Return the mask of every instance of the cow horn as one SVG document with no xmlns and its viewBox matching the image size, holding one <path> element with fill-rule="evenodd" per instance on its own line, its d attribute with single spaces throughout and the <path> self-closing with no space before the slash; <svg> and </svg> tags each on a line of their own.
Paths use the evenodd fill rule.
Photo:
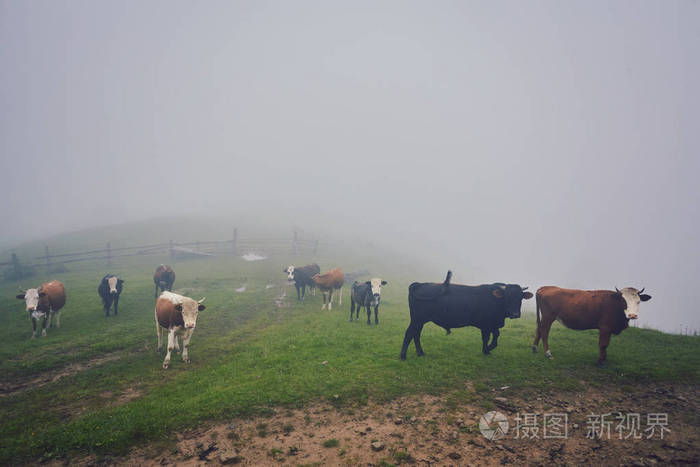
<svg viewBox="0 0 700 467">
<path fill-rule="evenodd" d="M 529 287 L 527 286 L 525 287 L 521 287 L 521 289 L 523 292 L 527 290 Z"/>
<path fill-rule="evenodd" d="M 642 288 L 638 293 L 639 295 L 640 293 L 640 295 L 644 292 L 645 288 Z"/>
<path fill-rule="evenodd" d="M 197 303 L 201 304 L 202 303 L 206 300 L 206 297 L 204 297 L 197 302 Z"/>
<path fill-rule="evenodd" d="M 615 289 L 617 293 L 620 293 L 620 291 L 615 285 Z"/>
</svg>

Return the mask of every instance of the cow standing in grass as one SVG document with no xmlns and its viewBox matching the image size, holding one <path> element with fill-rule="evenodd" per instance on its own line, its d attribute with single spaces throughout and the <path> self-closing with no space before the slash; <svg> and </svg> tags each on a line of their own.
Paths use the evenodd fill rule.
<svg viewBox="0 0 700 467">
<path fill-rule="evenodd" d="M 520 318 L 522 300 L 532 298 L 534 294 L 516 284 L 499 283 L 475 286 L 450 284 L 451 271 L 448 271 L 446 279 L 442 284 L 430 283 L 412 283 L 409 288 L 410 323 L 406 331 L 400 355 L 401 360 L 406 360 L 406 351 L 412 339 L 414 342 L 418 356 L 425 355 L 419 340 L 424 324 L 431 321 L 449 332 L 451 328 L 473 326 L 481 329 L 482 339 L 482 352 L 487 355 L 497 346 L 500 330 L 505 324 L 505 318 Z M 490 344 L 488 340 L 493 336 Z"/>
<path fill-rule="evenodd" d="M 357 306 L 356 318 L 359 322 L 359 313 L 362 306 L 366 307 L 367 315 L 367 324 L 370 325 L 371 307 L 374 307 L 375 320 L 375 324 L 378 324 L 378 312 L 381 296 L 381 287 L 387 284 L 388 282 L 377 277 L 363 283 L 354 282 L 352 286 L 350 298 L 351 302 L 350 323 L 353 321 L 353 313 Z"/>
<path fill-rule="evenodd" d="M 344 274 L 340 268 L 335 268 L 323 274 L 315 274 L 312 278 L 316 285 L 323 294 L 323 300 L 322 311 L 326 306 L 326 293 L 328 293 L 328 309 L 332 310 L 332 298 L 334 290 L 338 290 L 338 304 L 342 306 L 342 287 L 344 283 Z"/>
<path fill-rule="evenodd" d="M 288 281 L 293 281 L 296 288 L 298 300 L 302 300 L 304 299 L 306 287 L 310 287 L 312 294 L 315 295 L 315 283 L 312 279 L 313 276 L 320 273 L 320 268 L 316 263 L 300 267 L 296 267 L 293 265 L 288 266 L 284 271 L 288 276 Z"/>
<path fill-rule="evenodd" d="M 162 334 L 167 329 L 168 337 L 167 352 L 163 364 L 163 369 L 168 369 L 173 349 L 180 351 L 178 337 L 182 334 L 182 358 L 185 363 L 189 363 L 188 351 L 189 343 L 195 327 L 199 310 L 203 311 L 205 307 L 202 303 L 205 297 L 198 301 L 181 295 L 166 291 L 161 294 L 156 303 L 155 312 L 156 327 L 158 342 L 158 352 L 162 350 Z"/>
<path fill-rule="evenodd" d="M 52 318 L 55 313 L 56 317 L 56 327 L 60 328 L 60 313 L 66 301 L 66 297 L 64 285 L 58 281 L 54 280 L 45 283 L 37 289 L 28 289 L 15 297 L 25 301 L 26 305 L 26 309 L 30 314 L 33 326 L 33 330 L 32 339 L 36 337 L 38 319 L 43 319 L 42 324 L 42 336 L 46 336 L 47 320 L 49 329 L 51 326 Z"/>
<path fill-rule="evenodd" d="M 110 310 L 112 303 L 114 306 L 114 315 L 118 315 L 118 304 L 121 292 L 122 292 L 124 280 L 123 280 L 111 274 L 104 276 L 98 287 L 98 292 L 103 302 L 103 306 L 106 317 L 110 317 Z"/>
<path fill-rule="evenodd" d="M 617 335 L 627 328 L 630 319 L 637 319 L 640 302 L 650 300 L 651 296 L 631 287 L 613 291 L 607 290 L 598 290 L 590 291 L 567 289 L 552 286 L 540 287 L 536 294 L 536 303 L 537 325 L 532 351 L 536 352 L 541 337 L 546 357 L 552 358 L 548 343 L 549 332 L 554 321 L 558 321 L 568 328 L 578 330 L 599 329 L 599 354 L 597 363 L 600 367 L 605 363 L 607 356 L 606 350 L 610 342 L 611 334 Z"/>
<path fill-rule="evenodd" d="M 161 292 L 168 291 L 172 291 L 172 287 L 174 283 L 176 275 L 171 267 L 172 266 L 161 264 L 155 271 L 153 279 L 155 284 L 155 298 L 158 298 L 159 287 L 161 290 Z"/>
</svg>

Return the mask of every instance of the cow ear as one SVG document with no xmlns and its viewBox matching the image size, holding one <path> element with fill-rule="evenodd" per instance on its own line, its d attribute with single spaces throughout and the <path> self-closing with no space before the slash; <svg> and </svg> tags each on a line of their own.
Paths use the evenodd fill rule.
<svg viewBox="0 0 700 467">
<path fill-rule="evenodd" d="M 371 281 L 366 281 L 365 284 L 370 285 L 371 285 Z"/>
<path fill-rule="evenodd" d="M 17 299 L 23 300 L 25 299 L 25 295 L 26 294 L 22 293 L 16 296 Z"/>
<path fill-rule="evenodd" d="M 652 297 L 650 295 L 646 294 L 641 294 L 640 296 L 640 300 L 643 301 L 647 301 L 651 299 Z"/>
<path fill-rule="evenodd" d="M 175 306 L 175 310 L 180 311 L 181 313 L 182 309 L 182 304 L 178 304 Z"/>
<path fill-rule="evenodd" d="M 382 280 L 381 285 L 383 286 L 388 284 L 388 282 L 384 280 Z"/>
<path fill-rule="evenodd" d="M 504 295 L 502 290 L 499 288 L 495 289 L 492 292 L 493 295 L 498 298 L 503 298 Z"/>
<path fill-rule="evenodd" d="M 37 295 L 40 297 L 45 297 L 46 295 L 46 293 L 45 292 L 41 292 Z"/>
<path fill-rule="evenodd" d="M 529 299 L 533 297 L 533 295 L 532 293 L 528 291 L 523 293 L 523 299 Z"/>
<path fill-rule="evenodd" d="M 206 307 L 204 305 L 200 304 L 198 307 L 198 311 L 203 311 Z"/>
</svg>

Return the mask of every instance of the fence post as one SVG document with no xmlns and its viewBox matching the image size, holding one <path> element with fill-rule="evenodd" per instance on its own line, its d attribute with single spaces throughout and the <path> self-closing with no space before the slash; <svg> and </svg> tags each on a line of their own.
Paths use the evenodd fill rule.
<svg viewBox="0 0 700 467">
<path fill-rule="evenodd" d="M 48 245 L 45 245 L 45 256 L 47 271 L 48 273 L 50 270 L 50 261 Z"/>
<path fill-rule="evenodd" d="M 294 256 L 297 256 L 298 254 L 298 235 L 296 229 L 293 234 L 293 250 L 292 252 Z"/>
<path fill-rule="evenodd" d="M 13 266 L 14 276 L 15 279 L 19 279 L 21 276 L 21 269 L 18 257 L 15 253 L 12 253 L 11 258 Z"/>
<path fill-rule="evenodd" d="M 106 246 L 107 258 L 107 266 L 111 266 L 111 242 L 107 242 Z"/>
<path fill-rule="evenodd" d="M 238 229 L 236 228 L 233 229 L 232 249 L 232 254 L 235 255 L 237 254 L 237 243 Z"/>
<path fill-rule="evenodd" d="M 169 242 L 169 249 L 170 257 L 173 258 L 174 258 L 175 254 L 174 247 L 174 243 L 172 239 L 170 239 Z"/>
</svg>

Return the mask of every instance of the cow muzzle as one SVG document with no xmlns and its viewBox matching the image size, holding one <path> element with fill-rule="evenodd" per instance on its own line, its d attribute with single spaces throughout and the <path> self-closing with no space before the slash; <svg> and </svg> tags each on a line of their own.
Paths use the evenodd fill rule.
<svg viewBox="0 0 700 467">
<path fill-rule="evenodd" d="M 638 315 L 637 314 L 629 313 L 631 314 L 627 314 L 627 318 L 630 319 L 637 319 L 638 317 Z"/>
<path fill-rule="evenodd" d="M 185 328 L 189 329 L 193 329 L 195 328 L 195 324 L 193 323 L 186 323 L 185 326 Z"/>
</svg>

